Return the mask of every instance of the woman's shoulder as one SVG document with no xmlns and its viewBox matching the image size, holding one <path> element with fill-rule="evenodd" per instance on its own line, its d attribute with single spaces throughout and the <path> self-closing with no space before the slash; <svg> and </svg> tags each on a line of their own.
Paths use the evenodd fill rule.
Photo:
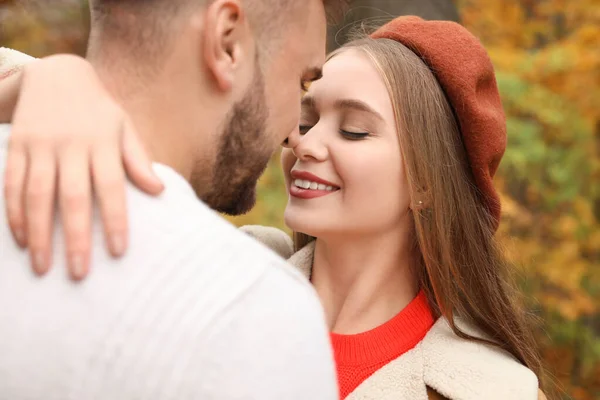
<svg viewBox="0 0 600 400">
<path fill-rule="evenodd" d="M 293 241 L 289 235 L 282 230 L 272 227 L 257 225 L 245 225 L 240 228 L 240 230 L 246 233 L 265 245 L 275 252 L 284 259 L 288 259 L 293 255 L 294 251 Z"/>
<path fill-rule="evenodd" d="M 538 379 L 534 373 L 515 359 L 512 355 L 494 346 L 461 338 L 454 333 L 446 319 L 440 318 L 434 325 L 420 344 L 423 357 L 423 368 L 425 383 L 441 395 L 450 399 L 457 398 L 480 398 L 484 393 L 488 399 L 514 399 L 533 400 L 538 399 Z M 463 320 L 457 319 L 456 323 L 463 332 L 479 338 L 485 338 L 484 334 L 472 325 Z"/>
</svg>

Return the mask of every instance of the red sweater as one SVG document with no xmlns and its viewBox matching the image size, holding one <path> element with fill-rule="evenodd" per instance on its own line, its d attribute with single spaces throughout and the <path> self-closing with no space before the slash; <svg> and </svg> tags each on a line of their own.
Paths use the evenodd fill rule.
<svg viewBox="0 0 600 400">
<path fill-rule="evenodd" d="M 433 325 L 434 319 L 428 304 L 425 294 L 421 291 L 414 300 L 409 303 L 402 311 L 389 321 L 369 331 L 353 335 L 331 334 L 332 343 L 336 361 L 341 400 L 345 398 L 365 380 L 379 369 L 411 349 L 419 343 Z"/>
</svg>

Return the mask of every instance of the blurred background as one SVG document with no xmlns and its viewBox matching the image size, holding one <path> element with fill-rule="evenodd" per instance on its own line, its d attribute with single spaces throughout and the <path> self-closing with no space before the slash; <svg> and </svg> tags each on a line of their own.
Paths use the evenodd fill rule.
<svg viewBox="0 0 600 400">
<path fill-rule="evenodd" d="M 540 320 L 537 336 L 547 365 L 558 384 L 564 398 L 583 400 L 600 399 L 600 0 L 357 0 L 343 23 L 329 31 L 329 50 L 346 42 L 349 33 L 358 25 L 377 26 L 398 15 L 413 14 L 428 19 L 442 19 L 460 22 L 482 40 L 494 62 L 508 120 L 508 148 L 497 178 L 497 184 L 503 195 L 503 220 L 499 234 L 510 258 L 517 266 L 515 273 L 527 296 L 531 310 Z M 89 23 L 87 4 L 84 0 L 22 1 L 0 0 L 0 45 L 13 48 L 39 57 L 59 52 L 84 54 Z M 285 228 L 282 217 L 287 197 L 276 156 L 260 183 L 259 203 L 253 213 L 231 220 L 237 224 L 263 224 Z"/>
</svg>

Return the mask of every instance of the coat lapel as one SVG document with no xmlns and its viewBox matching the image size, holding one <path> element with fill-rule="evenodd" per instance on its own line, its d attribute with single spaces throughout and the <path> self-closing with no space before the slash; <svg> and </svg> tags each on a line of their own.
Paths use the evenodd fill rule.
<svg viewBox="0 0 600 400">
<path fill-rule="evenodd" d="M 315 242 L 313 241 L 292 255 L 288 260 L 288 262 L 300 270 L 305 277 L 310 280 L 311 276 L 314 256 Z"/>
</svg>

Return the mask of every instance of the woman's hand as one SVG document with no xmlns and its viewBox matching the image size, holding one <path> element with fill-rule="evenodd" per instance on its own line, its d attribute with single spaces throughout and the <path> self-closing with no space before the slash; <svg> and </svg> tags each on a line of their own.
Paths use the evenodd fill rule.
<svg viewBox="0 0 600 400">
<path fill-rule="evenodd" d="M 84 279 L 89 269 L 92 210 L 92 190 L 100 208 L 107 246 L 112 256 L 121 256 L 127 248 L 128 231 L 125 192 L 125 172 L 135 185 L 149 194 L 158 195 L 163 189 L 162 184 L 152 171 L 151 164 L 128 117 L 106 91 L 90 64 L 82 58 L 69 55 L 57 55 L 29 64 L 23 72 L 19 97 L 14 113 L 5 176 L 6 209 L 11 230 L 18 244 L 29 249 L 34 271 L 40 275 L 46 273 L 50 268 L 54 207 L 57 196 L 64 229 L 69 273 L 75 279 Z"/>
</svg>

